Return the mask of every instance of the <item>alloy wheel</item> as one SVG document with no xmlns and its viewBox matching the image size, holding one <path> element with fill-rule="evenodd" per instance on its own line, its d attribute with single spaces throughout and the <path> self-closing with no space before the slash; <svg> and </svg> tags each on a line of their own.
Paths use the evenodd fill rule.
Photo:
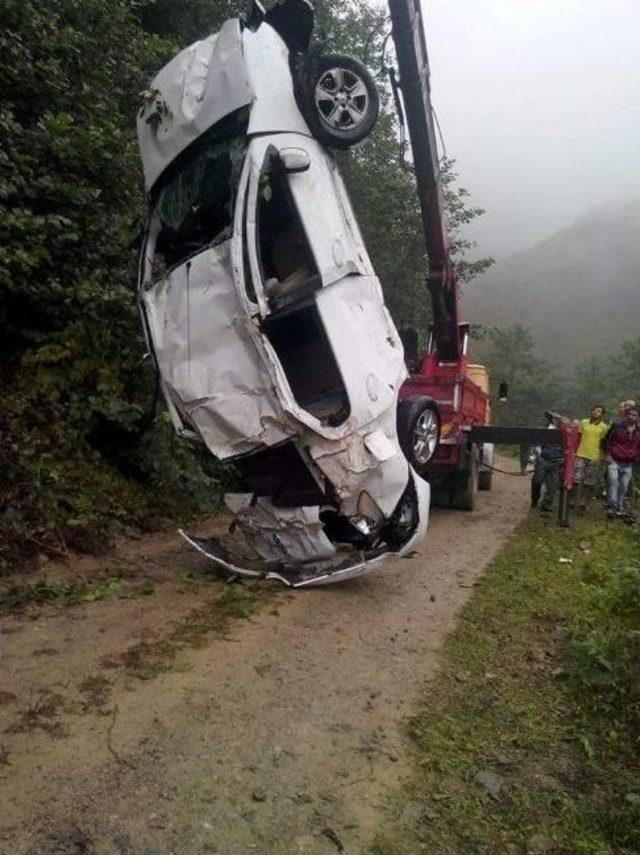
<svg viewBox="0 0 640 855">
<path fill-rule="evenodd" d="M 421 465 L 426 465 L 433 458 L 438 442 L 438 424 L 437 417 L 431 408 L 424 410 L 417 420 L 414 431 L 414 457 L 417 463 Z"/>
<path fill-rule="evenodd" d="M 315 101 L 319 116 L 325 124 L 334 130 L 352 130 L 360 126 L 367 116 L 369 105 L 369 94 L 365 82 L 355 73 L 349 69 L 334 67 L 325 71 L 316 85 L 315 94 Z"/>
</svg>

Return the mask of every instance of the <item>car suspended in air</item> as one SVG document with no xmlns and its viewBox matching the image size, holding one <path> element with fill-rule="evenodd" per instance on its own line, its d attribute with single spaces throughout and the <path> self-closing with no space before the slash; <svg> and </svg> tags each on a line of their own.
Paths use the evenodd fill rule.
<svg viewBox="0 0 640 855">
<path fill-rule="evenodd" d="M 379 114 L 376 82 L 358 60 L 338 54 L 324 54 L 312 45 L 313 10 L 305 0 L 287 0 L 268 10 L 256 2 L 247 16 L 228 20 L 219 32 L 188 47 L 171 60 L 153 80 L 138 119 L 138 133 L 149 203 L 149 218 L 140 260 L 139 297 L 146 335 L 174 427 L 180 436 L 202 443 L 222 463 L 233 464 L 241 487 L 224 497 L 233 518 L 232 533 L 220 539 L 183 536 L 216 563 L 240 574 L 264 575 L 297 587 L 329 583 L 358 575 L 414 548 L 426 534 L 430 487 L 410 467 L 399 444 L 396 427 L 397 395 L 407 375 L 400 339 L 389 314 L 331 148 L 346 148 L 365 138 Z"/>
</svg>

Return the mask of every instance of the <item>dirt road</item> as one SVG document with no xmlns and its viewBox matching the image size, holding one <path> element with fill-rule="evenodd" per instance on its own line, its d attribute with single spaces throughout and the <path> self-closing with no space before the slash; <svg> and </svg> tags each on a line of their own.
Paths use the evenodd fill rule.
<svg viewBox="0 0 640 855">
<path fill-rule="evenodd" d="M 334 587 L 292 593 L 276 588 L 249 620 L 233 619 L 223 630 L 196 633 L 198 644 L 172 647 L 176 626 L 202 625 L 202 617 L 225 589 L 224 583 L 194 584 L 207 562 L 168 533 L 122 544 L 108 559 L 83 559 L 55 572 L 82 579 L 109 565 L 128 568 L 126 586 L 136 585 L 131 596 L 77 604 L 63 609 L 40 605 L 3 620 L 2 732 L 0 754 L 3 800 L 0 846 L 7 853 L 93 852 L 106 853 L 311 853 L 362 852 L 385 813 L 385 796 L 400 784 L 407 769 L 401 729 L 417 696 L 436 669 L 438 648 L 481 572 L 526 510 L 525 479 L 496 476 L 493 492 L 480 494 L 479 510 L 472 514 L 434 510 L 423 552 L 373 576 Z M 141 661 L 162 666 L 135 668 Z"/>
</svg>

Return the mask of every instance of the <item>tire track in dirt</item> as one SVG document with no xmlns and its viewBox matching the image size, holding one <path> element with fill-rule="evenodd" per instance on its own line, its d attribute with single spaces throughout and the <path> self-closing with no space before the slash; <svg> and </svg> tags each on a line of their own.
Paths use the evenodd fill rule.
<svg viewBox="0 0 640 855">
<path fill-rule="evenodd" d="M 438 649 L 485 567 L 527 510 L 527 481 L 496 474 L 493 492 L 481 494 L 475 514 L 434 510 L 423 551 L 375 575 L 333 587 L 302 592 L 280 592 L 253 619 L 232 624 L 226 640 L 212 639 L 202 648 L 181 651 L 172 670 L 146 681 L 121 679 L 112 683 L 108 700 L 89 715 L 60 714 L 69 736 L 38 731 L 5 736 L 11 765 L 4 767 L 5 808 L 0 836 L 10 853 L 83 851 L 137 853 L 326 853 L 362 851 L 385 810 L 384 796 L 400 784 L 407 769 L 401 729 L 426 681 L 435 674 Z M 9 648 L 31 649 L 39 632 L 55 650 L 57 638 L 73 638 L 74 622 L 98 613 L 105 603 L 75 608 L 76 616 L 61 614 L 22 624 L 8 639 Z M 101 644 L 84 629 L 84 649 L 75 651 L 74 671 L 91 673 Z M 155 630 L 167 629 L 171 606 L 166 597 L 159 600 Z M 175 568 L 201 561 L 184 548 L 170 559 Z M 145 603 L 144 625 L 153 625 L 154 602 Z M 109 603 L 108 621 L 118 623 L 118 607 Z M 50 684 L 56 667 L 52 661 L 42 673 Z M 110 625 L 101 632 L 110 639 Z"/>
</svg>

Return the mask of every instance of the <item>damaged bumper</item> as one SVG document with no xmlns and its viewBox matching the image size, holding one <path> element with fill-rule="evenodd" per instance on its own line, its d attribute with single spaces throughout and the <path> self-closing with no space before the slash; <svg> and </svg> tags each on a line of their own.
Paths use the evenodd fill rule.
<svg viewBox="0 0 640 855">
<path fill-rule="evenodd" d="M 201 538 L 181 530 L 180 534 L 186 541 L 219 567 L 239 575 L 278 581 L 290 587 L 300 588 L 326 585 L 357 577 L 380 568 L 394 559 L 411 553 L 421 542 L 426 532 L 431 489 L 427 483 L 413 473 L 398 507 L 396 525 L 402 525 L 403 501 L 410 499 L 410 524 L 395 538 L 388 532 L 360 547 L 352 544 L 333 544 L 324 531 L 319 508 L 276 509 L 268 499 L 255 500 L 251 493 L 227 496 L 227 506 L 236 514 L 231 529 L 241 533 L 241 547 L 236 546 L 217 538 Z"/>
</svg>

